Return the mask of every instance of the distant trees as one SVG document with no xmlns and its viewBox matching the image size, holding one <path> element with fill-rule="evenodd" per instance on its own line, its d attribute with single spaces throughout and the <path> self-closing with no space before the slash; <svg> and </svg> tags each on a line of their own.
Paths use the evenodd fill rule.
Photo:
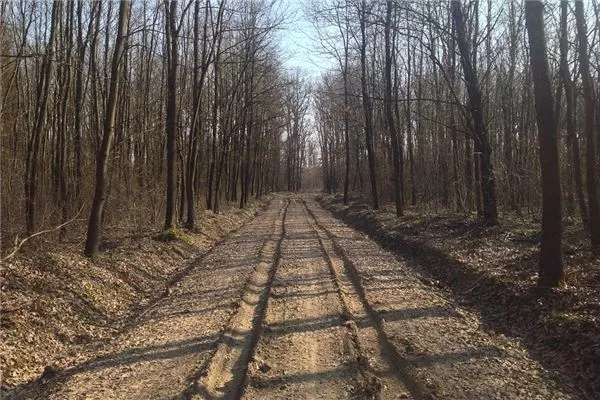
<svg viewBox="0 0 600 400">
<path fill-rule="evenodd" d="M 301 80 L 300 74 L 297 72 L 289 77 L 288 88 L 285 103 L 286 109 L 285 132 L 286 136 L 285 143 L 286 176 L 287 190 L 292 191 L 299 191 L 302 187 L 302 169 L 306 160 L 305 154 L 308 136 L 307 124 L 306 120 L 310 98 L 309 88 L 307 84 Z"/>
<path fill-rule="evenodd" d="M 342 79 L 343 104 L 339 105 L 336 113 L 341 116 L 343 123 L 343 135 L 344 159 L 351 160 L 351 143 L 350 130 L 351 126 L 350 90 L 351 70 L 353 66 L 351 62 L 351 39 L 356 39 L 351 34 L 353 17 L 354 12 L 350 9 L 351 4 L 349 0 L 336 0 L 331 5 L 319 3 L 310 4 L 309 8 L 305 11 L 313 22 L 318 34 L 316 38 L 322 50 L 334 58 L 339 68 Z M 350 187 L 350 174 L 352 167 L 351 163 L 345 161 L 343 176 L 343 198 L 344 204 L 348 204 L 348 199 Z M 329 192 L 334 189 L 330 186 L 334 182 L 326 176 L 334 172 L 332 163 L 328 160 L 330 155 L 322 151 L 323 162 L 327 164 L 323 170 L 326 182 L 326 188 Z M 327 29 L 330 24 L 335 34 Z"/>
<path fill-rule="evenodd" d="M 283 69 L 274 36 L 284 19 L 277 6 L 267 0 L 186 0 L 158 2 L 131 2 L 125 37 L 117 43 L 122 4 L 103 0 L 92 2 L 2 2 L 0 9 L 0 122 L 2 186 L 15 192 L 1 201 L 3 238 L 9 240 L 22 231 L 33 232 L 68 221 L 81 206 L 92 215 L 88 254 L 98 247 L 102 225 L 196 226 L 198 212 L 208 208 L 217 213 L 223 200 L 244 206 L 250 198 L 277 189 L 299 190 L 305 183 L 302 169 L 320 155 L 324 187 L 326 191 L 368 197 L 375 208 L 388 199 L 395 202 L 397 216 L 412 208 L 449 209 L 476 215 L 487 224 L 499 223 L 498 210 L 514 212 L 521 217 L 537 218 L 550 196 L 562 202 L 567 217 L 577 213 L 589 233 L 594 253 L 600 253 L 600 195 L 598 185 L 600 106 L 597 93 L 600 85 L 599 8 L 597 2 L 562 2 L 560 7 L 548 7 L 546 18 L 548 69 L 555 128 L 543 128 L 537 119 L 535 96 L 542 81 L 531 61 L 541 59 L 528 47 L 525 5 L 515 0 L 503 2 L 455 1 L 445 3 L 360 0 L 327 0 L 311 3 L 310 10 L 320 47 L 335 60 L 335 67 L 314 84 Z M 556 174 L 554 155 L 545 151 L 555 129 L 558 143 L 557 155 L 561 186 L 544 197 L 549 182 L 546 171 Z M 122 46 L 117 73 L 113 76 L 116 45 Z M 112 135 L 105 124 L 114 106 Z"/>
</svg>

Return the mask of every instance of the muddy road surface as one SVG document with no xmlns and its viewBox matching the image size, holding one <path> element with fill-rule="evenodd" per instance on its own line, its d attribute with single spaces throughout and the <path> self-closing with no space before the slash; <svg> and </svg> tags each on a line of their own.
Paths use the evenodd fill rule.
<svg viewBox="0 0 600 400">
<path fill-rule="evenodd" d="M 573 399 L 584 398 L 568 380 L 554 371 L 546 371 L 522 349 L 517 342 L 484 330 L 476 314 L 457 306 L 450 296 L 413 270 L 405 261 L 383 250 L 374 242 L 346 225 L 321 208 L 310 196 L 278 195 L 256 219 L 200 259 L 172 292 L 141 315 L 136 324 L 109 344 L 90 354 L 87 362 L 56 373 L 13 392 L 11 398 L 88 399 Z"/>
</svg>

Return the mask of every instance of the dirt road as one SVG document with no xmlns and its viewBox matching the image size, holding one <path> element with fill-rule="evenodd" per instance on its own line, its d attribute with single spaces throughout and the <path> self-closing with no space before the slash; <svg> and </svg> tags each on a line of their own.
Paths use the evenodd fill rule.
<svg viewBox="0 0 600 400">
<path fill-rule="evenodd" d="M 177 398 L 212 399 L 376 399 L 564 399 L 581 397 L 565 378 L 552 371 L 545 371 L 515 342 L 482 330 L 477 315 L 456 306 L 450 298 L 408 266 L 366 237 L 337 220 L 308 197 L 277 196 L 259 217 L 204 257 L 172 293 L 140 317 L 138 324 L 96 354 L 90 354 L 89 362 L 73 367 L 13 395 L 17 398 L 85 399 L 166 399 Z"/>
</svg>

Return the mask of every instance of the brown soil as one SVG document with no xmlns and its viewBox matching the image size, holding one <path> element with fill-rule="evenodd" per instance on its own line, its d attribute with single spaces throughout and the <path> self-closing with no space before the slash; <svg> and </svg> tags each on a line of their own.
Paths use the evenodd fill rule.
<svg viewBox="0 0 600 400">
<path fill-rule="evenodd" d="M 83 362 L 116 335 L 134 325 L 142 313 L 149 311 L 156 302 L 169 295 L 176 283 L 195 265 L 201 262 L 201 257 L 226 236 L 254 218 L 260 203 L 256 202 L 244 210 L 231 208 L 218 215 L 207 214 L 202 217 L 197 232 L 182 232 L 182 239 L 166 242 L 154 239 L 159 233 L 150 231 L 133 235 L 120 230 L 109 229 L 102 250 L 97 260 L 93 262 L 81 255 L 82 242 L 78 240 L 58 244 L 43 238 L 25 248 L 1 267 L 1 301 L 0 360 L 3 390 L 10 390 L 49 375 L 57 371 Z"/>
<path fill-rule="evenodd" d="M 459 306 L 450 294 L 430 284 L 405 261 L 384 250 L 372 240 L 336 219 L 308 196 L 277 195 L 255 221 L 236 232 L 194 265 L 169 294 L 138 317 L 137 324 L 88 355 L 83 361 L 59 371 L 50 371 L 36 382 L 12 392 L 14 398 L 78 399 L 83 398 L 145 399 L 150 398 L 249 399 L 568 399 L 581 397 L 569 378 L 544 368 L 516 341 L 486 330 L 479 315 Z"/>
<path fill-rule="evenodd" d="M 292 398 L 296 399 L 395 398 L 401 395 L 409 395 L 403 383 L 394 374 L 391 367 L 382 356 L 374 331 L 344 272 L 339 259 L 330 257 L 312 220 L 301 201 L 294 199 L 289 207 L 286 222 L 286 233 L 282 246 L 282 256 L 277 270 L 261 338 L 257 347 L 253 363 L 250 368 L 249 383 L 244 395 L 245 399 L 261 399 Z"/>
<path fill-rule="evenodd" d="M 408 210 L 406 217 L 396 218 L 390 206 L 376 212 L 360 202 L 344 206 L 339 197 L 321 196 L 319 203 L 355 228 L 365 233 L 399 257 L 427 285 L 441 289 L 458 304 L 476 313 L 484 330 L 509 337 L 517 341 L 531 356 L 539 361 L 557 379 L 571 378 L 582 397 L 593 399 L 600 397 L 600 336 L 597 331 L 600 321 L 600 264 L 592 258 L 586 234 L 578 225 L 567 219 L 564 237 L 565 264 L 567 277 L 565 286 L 543 294 L 536 291 L 537 263 L 541 237 L 539 222 L 508 214 L 503 215 L 501 227 L 482 226 L 475 218 L 456 214 L 428 215 Z"/>
</svg>

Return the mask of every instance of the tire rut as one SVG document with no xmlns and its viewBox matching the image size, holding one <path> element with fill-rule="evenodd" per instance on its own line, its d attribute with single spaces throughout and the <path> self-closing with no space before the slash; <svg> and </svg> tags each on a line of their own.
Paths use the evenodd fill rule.
<svg viewBox="0 0 600 400">
<path fill-rule="evenodd" d="M 274 277 L 281 257 L 281 244 L 285 235 L 285 222 L 289 205 L 289 198 L 284 208 L 280 210 L 278 217 L 274 222 L 274 226 L 270 238 L 266 240 L 261 251 L 260 258 L 254 272 L 246 284 L 236 312 L 232 316 L 225 330 L 215 351 L 206 365 L 195 378 L 195 383 L 183 397 L 187 399 L 239 399 L 243 390 L 247 369 L 260 335 L 261 328 L 265 315 L 266 307 Z"/>
<path fill-rule="evenodd" d="M 402 398 L 426 399 L 431 397 L 429 391 L 418 383 L 407 370 L 405 361 L 397 351 L 383 329 L 381 317 L 372 307 L 367 300 L 365 290 L 361 283 L 358 273 L 350 261 L 345 257 L 341 248 L 337 245 L 332 236 L 318 220 L 316 216 L 310 209 L 303 198 L 302 203 L 308 219 L 318 237 L 323 252 L 323 256 L 329 267 L 332 279 L 336 287 L 345 315 L 348 320 L 345 325 L 348 329 L 355 344 L 358 357 L 357 362 L 364 379 L 365 384 L 369 390 L 376 390 L 383 380 L 389 385 L 390 381 L 389 376 L 382 378 L 368 357 L 365 344 L 374 342 L 367 340 L 361 340 L 361 331 L 367 327 L 372 327 L 375 331 L 375 339 L 379 348 L 379 355 L 384 359 L 384 363 L 391 368 L 396 377 L 408 391 Z"/>
<path fill-rule="evenodd" d="M 249 370 L 249 375 L 243 396 L 244 399 L 312 399 L 316 398 L 341 399 L 391 399 L 414 398 L 402 380 L 398 379 L 391 363 L 386 360 L 382 350 L 378 345 L 377 334 L 343 269 L 342 261 L 334 256 L 330 247 L 313 221 L 301 199 L 293 198 L 291 205 L 281 263 L 274 281 L 274 288 L 268 303 L 265 325 Z"/>
<path fill-rule="evenodd" d="M 261 259 L 261 251 L 272 237 L 271 232 L 281 218 L 285 204 L 281 195 L 251 222 L 217 246 L 190 269 L 189 273 L 174 285 L 171 293 L 153 307 L 130 329 L 95 351 L 82 357 L 82 361 L 33 386 L 24 388 L 14 398 L 73 399 L 184 399 L 196 394 L 197 382 L 202 372 L 206 371 L 210 361 L 224 336 L 224 331 L 239 308 L 239 302 Z"/>
<path fill-rule="evenodd" d="M 412 270 L 403 258 L 396 258 L 364 235 L 346 225 L 314 202 L 309 199 L 307 209 L 321 229 L 331 241 L 332 247 L 342 260 L 362 303 L 375 323 L 381 345 L 416 398 L 436 399 L 441 398 L 462 400 L 477 398 L 500 399 L 512 398 L 516 399 L 577 398 L 572 387 L 551 371 L 546 371 L 523 351 L 518 344 L 492 332 L 487 332 L 476 315 L 457 306 L 426 280 Z"/>
</svg>

